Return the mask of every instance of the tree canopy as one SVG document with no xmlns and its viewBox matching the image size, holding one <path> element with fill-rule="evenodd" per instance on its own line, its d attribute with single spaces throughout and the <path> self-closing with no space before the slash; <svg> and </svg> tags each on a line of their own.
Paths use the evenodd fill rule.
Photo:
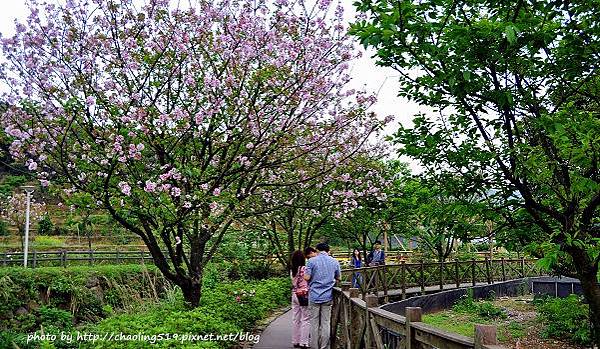
<svg viewBox="0 0 600 349">
<path fill-rule="evenodd" d="M 498 198 L 523 208 L 543 233 L 549 264 L 566 274 L 579 278 L 592 311 L 597 343 L 600 342 L 600 288 L 597 283 L 598 263 L 600 259 L 600 234 L 598 208 L 600 204 L 600 122 L 598 104 L 600 52 L 600 9 L 595 1 L 504 1 L 471 0 L 461 1 L 359 0 L 356 5 L 362 16 L 350 30 L 363 44 L 374 48 L 379 64 L 396 69 L 400 74 L 400 95 L 434 108 L 434 115 L 417 114 L 412 128 L 400 127 L 394 139 L 401 147 L 400 153 L 419 159 L 430 175 L 444 182 L 460 177 L 465 190 L 497 194 Z"/>
<path fill-rule="evenodd" d="M 344 87 L 349 80 L 347 61 L 356 55 L 341 23 L 342 10 L 323 1 L 313 6 L 302 2 L 206 1 L 184 8 L 173 8 L 168 1 L 151 1 L 139 7 L 134 1 L 80 1 L 32 6 L 27 23 L 17 23 L 15 36 L 2 39 L 2 50 L 7 60 L 0 73 L 10 92 L 4 96 L 11 106 L 1 121 L 12 142 L 11 154 L 27 165 L 46 186 L 50 180 L 91 196 L 97 207 L 108 211 L 117 222 L 144 240 L 162 274 L 182 288 L 185 298 L 194 306 L 199 304 L 203 268 L 236 218 L 253 214 L 243 202 L 255 196 L 268 196 L 291 185 L 314 180 L 331 172 L 351 158 L 381 123 L 367 109 L 374 97 Z M 283 169 L 302 165 L 315 170 L 301 179 L 282 176 Z"/>
</svg>

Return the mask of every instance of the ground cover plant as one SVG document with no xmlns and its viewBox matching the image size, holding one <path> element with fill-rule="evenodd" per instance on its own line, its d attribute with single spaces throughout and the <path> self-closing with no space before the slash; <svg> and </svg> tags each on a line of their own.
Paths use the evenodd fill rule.
<svg viewBox="0 0 600 349">
<path fill-rule="evenodd" d="M 238 333 L 252 330 L 253 325 L 272 311 L 289 303 L 289 277 L 256 281 L 239 280 L 232 282 L 223 282 L 222 277 L 219 283 L 213 283 L 207 277 L 206 292 L 199 307 L 190 309 L 187 305 L 180 290 L 172 288 L 160 302 L 141 303 L 125 311 L 115 311 L 111 308 L 103 310 L 108 312 L 105 318 L 96 323 L 87 323 L 74 327 L 70 313 L 59 309 L 40 308 L 40 323 L 45 329 L 46 333 L 76 333 L 75 331 L 93 334 L 122 333 L 127 336 L 143 334 L 150 337 L 163 334 L 193 335 Z M 51 342 L 38 341 L 28 344 L 24 335 L 9 335 L 4 333 L 0 340 L 13 340 L 21 349 L 30 348 L 171 348 L 228 348 L 234 345 L 236 341 L 205 341 L 159 340 L 154 341 L 150 339 L 135 341 L 103 341 L 93 342 L 75 341 L 71 342 L 58 340 Z"/>
<path fill-rule="evenodd" d="M 576 295 L 570 295 L 565 298 L 554 298 L 544 297 L 535 301 L 536 309 L 539 315 L 539 319 L 544 323 L 544 328 L 541 335 L 550 338 L 566 338 L 573 342 L 587 345 L 591 345 L 590 320 L 589 306 L 583 303 L 581 298 Z"/>
<path fill-rule="evenodd" d="M 492 324 L 497 326 L 498 339 L 501 344 L 511 348 L 517 347 L 523 349 L 543 348 L 556 349 L 582 349 L 590 345 L 590 327 L 584 324 L 589 323 L 586 311 L 586 307 L 576 295 L 565 299 L 543 298 L 537 299 L 530 295 L 515 297 L 504 297 L 493 300 L 474 300 L 470 297 L 466 297 L 457 302 L 451 309 L 423 316 L 423 322 L 442 329 L 469 337 L 474 337 L 474 324 Z"/>
<path fill-rule="evenodd" d="M 60 268 L 56 267 L 29 269 L 17 268 L 0 268 L 0 348 L 11 348 L 14 342 L 19 348 L 78 348 L 82 345 L 97 346 L 74 340 L 71 344 L 64 341 L 36 341 L 27 344 L 27 334 L 36 333 L 48 334 L 85 332 L 90 333 L 113 332 L 153 334 L 164 333 L 191 334 L 224 334 L 250 330 L 255 323 L 271 311 L 289 302 L 289 277 L 279 277 L 263 280 L 247 280 L 251 275 L 244 273 L 237 275 L 238 280 L 230 280 L 231 264 L 212 263 L 207 266 L 204 287 L 208 292 L 197 310 L 190 309 L 180 290 L 170 284 L 154 266 L 128 265 Z M 100 347 L 115 348 L 121 347 L 136 348 L 143 346 L 143 342 L 119 343 L 105 342 Z M 214 343 L 194 344 L 194 347 L 227 347 L 233 343 Z M 185 347 L 189 343 L 178 343 Z"/>
</svg>

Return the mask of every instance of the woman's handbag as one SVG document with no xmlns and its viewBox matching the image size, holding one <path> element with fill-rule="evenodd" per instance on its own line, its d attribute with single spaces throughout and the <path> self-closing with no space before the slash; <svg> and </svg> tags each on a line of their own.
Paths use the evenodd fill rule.
<svg viewBox="0 0 600 349">
<path fill-rule="evenodd" d="M 301 286 L 298 281 L 306 283 L 304 279 L 303 280 L 304 273 L 304 269 L 305 268 L 301 267 L 297 274 L 295 280 L 296 291 L 295 292 L 298 302 L 300 306 L 308 306 L 308 290 L 305 286 Z"/>
<path fill-rule="evenodd" d="M 296 293 L 296 296 L 298 300 L 299 305 L 302 306 L 308 306 L 308 294 L 300 295 Z"/>
</svg>

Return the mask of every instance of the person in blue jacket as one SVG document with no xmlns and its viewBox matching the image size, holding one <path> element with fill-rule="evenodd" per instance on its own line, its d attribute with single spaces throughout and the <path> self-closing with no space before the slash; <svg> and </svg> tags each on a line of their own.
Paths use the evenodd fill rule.
<svg viewBox="0 0 600 349">
<path fill-rule="evenodd" d="M 385 254 L 383 250 L 381 248 L 381 242 L 378 240 L 374 242 L 373 250 L 369 253 L 367 261 L 369 266 L 373 266 L 384 265 L 385 263 Z"/>
<path fill-rule="evenodd" d="M 359 250 L 355 248 L 351 257 L 351 259 L 350 263 L 353 268 L 361 268 L 362 266 L 362 261 L 361 254 L 360 250 Z M 356 288 L 360 288 L 360 283 L 362 283 L 362 276 L 359 272 L 355 272 L 353 275 L 352 283 L 352 287 Z"/>
</svg>

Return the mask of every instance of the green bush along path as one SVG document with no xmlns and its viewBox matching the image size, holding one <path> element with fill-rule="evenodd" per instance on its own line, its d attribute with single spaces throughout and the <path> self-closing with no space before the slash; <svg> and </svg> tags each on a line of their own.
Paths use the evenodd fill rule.
<svg viewBox="0 0 600 349">
<path fill-rule="evenodd" d="M 52 267 L 35 269 L 9 268 L 0 270 L 0 348 L 11 348 L 17 345 L 19 349 L 99 348 L 227 348 L 233 345 L 234 341 L 160 340 L 159 334 L 174 336 L 217 334 L 233 334 L 251 331 L 256 322 L 269 314 L 272 310 L 284 306 L 289 300 L 289 278 L 273 278 L 265 280 L 247 280 L 227 281 L 226 271 L 212 266 L 204 281 L 205 294 L 199 307 L 190 309 L 185 302 L 180 290 L 167 283 L 156 268 L 137 265 L 119 266 L 75 267 L 66 269 Z M 74 340 L 27 341 L 27 335 L 32 333 L 61 334 L 71 334 Z M 88 334 L 103 337 L 107 332 L 112 340 L 101 341 L 77 340 L 77 335 Z M 144 340 L 114 340 L 117 335 L 132 339 L 136 335 L 145 335 Z"/>
</svg>

